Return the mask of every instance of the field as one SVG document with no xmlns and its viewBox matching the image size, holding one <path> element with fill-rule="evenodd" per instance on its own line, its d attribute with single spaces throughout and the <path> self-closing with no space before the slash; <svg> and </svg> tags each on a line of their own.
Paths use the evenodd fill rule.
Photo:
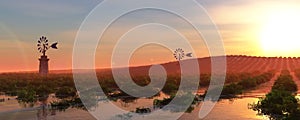
<svg viewBox="0 0 300 120">
<path fill-rule="evenodd" d="M 300 79 L 300 58 L 277 58 L 242 56 L 226 56 L 227 64 L 225 84 L 220 97 L 223 99 L 228 99 L 235 98 L 241 95 L 252 94 L 258 94 L 263 95 L 268 93 L 272 93 L 274 88 L 281 90 L 281 87 L 277 88 L 279 79 L 284 75 L 288 75 L 289 80 L 294 84 L 287 84 L 288 88 L 295 88 L 291 91 L 294 93 L 299 93 Z M 29 107 L 36 107 L 36 103 L 40 101 L 42 105 L 50 105 L 52 109 L 63 111 L 69 108 L 74 108 L 86 110 L 95 105 L 93 105 L 84 107 L 80 99 L 74 83 L 72 72 L 67 70 L 65 71 L 52 71 L 48 76 L 41 76 L 36 73 L 4 73 L 0 74 L 0 92 L 8 96 L 15 96 L 19 103 L 26 108 Z M 180 64 L 190 64 L 191 59 L 178 62 L 172 62 L 161 64 L 165 69 L 167 74 L 167 82 L 161 91 L 169 97 L 162 99 L 153 99 L 153 105 L 162 107 L 168 103 L 176 93 L 181 82 L 181 77 Z M 132 97 L 121 90 L 114 80 L 113 74 L 111 69 L 99 69 L 101 70 L 96 70 L 99 83 L 107 96 L 114 101 L 122 101 L 124 106 L 129 103 L 136 101 L 139 98 Z M 199 84 L 199 89 L 194 104 L 202 100 L 211 81 L 211 58 L 200 58 L 198 59 L 200 71 L 200 83 L 189 83 L 192 84 Z M 138 67 L 131 67 L 129 68 L 131 76 L 135 83 L 141 86 L 145 86 L 149 84 L 151 80 L 148 74 L 151 66 L 140 66 Z M 150 108 L 140 108 L 136 107 L 136 113 L 151 111 Z M 122 71 L 127 68 L 117 68 L 116 71 Z M 188 112 L 191 112 L 195 109 L 190 107 Z M 80 72 L 77 74 L 85 74 L 84 72 Z M 285 85 L 288 82 L 284 82 Z"/>
<path fill-rule="evenodd" d="M 251 93 L 268 93 L 277 78 L 283 69 L 289 71 L 299 89 L 300 83 L 299 76 L 300 78 L 300 58 L 264 57 L 242 56 L 226 56 L 227 64 L 227 71 L 224 90 L 222 94 L 228 93 L 232 94 L 233 91 L 227 90 L 228 86 L 230 86 L 229 88 L 235 87 L 235 93 L 241 93 L 243 90 Z M 41 95 L 42 93 L 48 94 L 58 92 L 62 92 L 61 94 L 68 94 L 63 96 L 75 95 L 76 91 L 73 80 L 73 76 L 70 71 L 53 71 L 47 76 L 41 76 L 36 73 L 4 73 L 0 74 L 0 91 L 11 95 L 15 95 L 24 89 L 29 89 Z M 161 64 L 165 69 L 167 74 L 167 81 L 165 87 L 161 90 L 168 94 L 176 93 L 181 80 L 181 75 L 180 64 L 191 64 L 190 59 L 178 62 L 173 62 Z M 204 93 L 210 83 L 211 71 L 211 58 L 198 58 L 200 72 L 199 93 Z M 99 82 L 103 90 L 107 93 L 113 92 L 119 89 L 114 80 L 111 69 L 102 69 L 96 70 Z M 129 68 L 132 79 L 139 85 L 144 86 L 150 83 L 149 70 L 151 66 L 140 66 L 138 67 L 131 67 Z M 117 71 L 121 71 L 126 68 L 117 68 Z M 64 91 L 68 91 L 71 93 L 62 93 Z"/>
</svg>

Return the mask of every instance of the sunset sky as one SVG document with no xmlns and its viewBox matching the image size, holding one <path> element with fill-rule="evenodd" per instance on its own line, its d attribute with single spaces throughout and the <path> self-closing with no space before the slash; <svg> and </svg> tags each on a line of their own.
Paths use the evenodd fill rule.
<svg viewBox="0 0 300 120">
<path fill-rule="evenodd" d="M 6 72 L 29 71 L 38 69 L 38 59 L 40 55 L 36 47 L 37 39 L 43 35 L 47 36 L 50 43 L 59 41 L 58 50 L 51 49 L 46 53 L 50 59 L 50 70 L 67 69 L 71 69 L 72 65 L 72 53 L 74 41 L 78 30 L 85 17 L 102 1 L 96 0 L 70 0 L 66 1 L 56 0 L 28 0 L 24 1 L 8 0 L 2 0 L 0 3 L 0 52 L 1 59 L 0 66 L 0 72 Z M 231 55 L 273 56 L 289 56 L 296 57 L 300 56 L 300 46 L 300 36 L 299 32 L 300 24 L 300 0 L 280 0 L 276 1 L 272 0 L 262 0 L 258 1 L 248 0 L 197 0 L 206 9 L 208 14 L 218 27 L 224 43 L 226 54 Z M 169 62 L 175 60 L 172 55 L 173 48 L 168 49 L 162 46 L 154 45 L 147 45 L 136 50 L 132 56 L 130 62 L 131 65 L 140 65 Z M 166 28 L 162 28 L 154 25 L 155 26 L 146 26 L 132 31 L 122 39 L 163 39 L 167 40 L 180 39 L 174 33 Z M 110 62 L 111 53 L 116 41 L 108 41 L 114 34 L 108 35 L 106 41 L 101 41 L 96 53 L 96 68 L 103 68 L 110 67 Z M 196 57 L 205 57 L 209 55 L 204 43 L 190 30 L 182 29 L 185 33 L 190 35 L 190 41 L 195 52 Z M 136 19 L 146 18 L 153 15 L 153 12 L 148 14 L 138 14 L 131 16 L 130 22 L 125 24 L 119 24 L 111 31 L 116 33 L 132 23 L 137 22 Z M 176 19 L 171 19 L 165 16 L 155 17 L 170 23 L 176 25 Z M 191 14 L 198 12 L 191 9 Z M 111 9 L 107 9 L 107 14 L 110 14 Z M 133 43 L 128 42 L 128 45 L 122 47 L 130 46 Z M 182 46 L 187 52 L 191 50 Z M 200 19 L 198 24 L 203 24 Z M 170 7 L 174 4 L 170 2 Z"/>
</svg>

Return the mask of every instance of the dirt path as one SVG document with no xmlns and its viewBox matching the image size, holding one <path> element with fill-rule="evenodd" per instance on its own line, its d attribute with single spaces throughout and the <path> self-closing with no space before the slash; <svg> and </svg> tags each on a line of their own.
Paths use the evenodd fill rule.
<svg viewBox="0 0 300 120">
<path fill-rule="evenodd" d="M 270 92 L 272 88 L 272 87 L 274 84 L 276 80 L 280 75 L 282 70 L 283 64 L 282 62 L 277 62 L 276 65 L 281 66 L 279 70 L 278 68 L 278 72 L 277 70 L 275 74 L 271 79 L 271 80 L 258 86 L 257 88 L 256 86 L 256 89 L 248 91 L 247 91 L 243 94 L 265 94 Z M 270 67 L 272 66 L 267 66 Z"/>
<path fill-rule="evenodd" d="M 271 80 L 258 86 L 255 90 L 252 90 L 244 93 L 246 94 L 250 93 L 251 94 L 262 94 L 269 93 L 271 91 L 272 87 L 274 84 L 274 83 L 278 77 L 279 77 L 281 72 L 279 70 L 278 73 L 277 71 L 272 79 L 271 77 Z"/>
<path fill-rule="evenodd" d="M 292 76 L 294 81 L 296 84 L 298 89 L 297 93 L 300 94 L 300 81 L 296 75 L 295 76 L 295 72 L 291 72 L 290 70 L 290 75 Z"/>
<path fill-rule="evenodd" d="M 250 90 L 252 91 L 245 92 L 245 94 L 262 94 L 269 93 L 271 90 L 273 85 L 276 80 L 280 75 L 281 71 L 284 66 L 283 67 L 283 62 L 281 62 L 281 69 L 276 72 L 275 75 L 269 82 L 259 85 L 255 90 Z M 300 79 L 296 76 L 295 72 L 291 69 L 291 65 L 290 62 L 287 62 L 286 68 L 290 73 L 290 74 L 293 78 L 293 79 L 296 84 L 298 89 L 297 93 L 300 94 Z M 278 62 L 277 64 L 279 64 Z"/>
<path fill-rule="evenodd" d="M 288 62 L 287 69 L 289 70 L 290 74 L 293 78 L 293 79 L 296 84 L 298 89 L 297 93 L 299 94 L 300 92 L 300 81 L 298 77 L 296 76 L 295 72 L 291 70 L 291 67 L 289 63 Z"/>
</svg>

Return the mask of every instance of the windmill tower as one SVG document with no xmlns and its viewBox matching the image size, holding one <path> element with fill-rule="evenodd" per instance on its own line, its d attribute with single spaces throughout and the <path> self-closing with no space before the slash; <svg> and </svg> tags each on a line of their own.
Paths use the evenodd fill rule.
<svg viewBox="0 0 300 120">
<path fill-rule="evenodd" d="M 57 44 L 58 44 L 57 42 L 52 44 L 53 45 L 49 46 L 48 41 L 48 39 L 44 36 L 43 36 L 39 38 L 37 46 L 38 47 L 38 51 L 43 54 L 42 55 L 39 59 L 39 74 L 43 75 L 47 75 L 49 70 L 48 62 L 49 60 L 46 55 L 46 51 L 51 48 L 56 49 L 57 49 Z"/>
</svg>

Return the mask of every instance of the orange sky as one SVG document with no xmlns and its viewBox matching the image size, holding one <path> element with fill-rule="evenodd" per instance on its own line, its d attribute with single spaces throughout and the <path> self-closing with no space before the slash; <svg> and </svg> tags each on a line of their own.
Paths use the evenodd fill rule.
<svg viewBox="0 0 300 120">
<path fill-rule="evenodd" d="M 0 22 L 0 54 L 1 58 L 0 67 L 0 72 L 32 71 L 38 69 L 38 58 L 40 55 L 37 50 L 36 43 L 38 38 L 42 35 L 48 36 L 50 42 L 59 42 L 58 50 L 50 49 L 47 54 L 50 59 L 49 64 L 51 70 L 64 69 L 71 69 L 72 63 L 72 50 L 77 31 L 82 21 L 92 8 L 100 2 L 91 3 L 82 5 L 78 0 L 71 4 L 62 2 L 54 2 L 46 3 L 58 7 L 54 8 L 43 8 L 37 7 L 40 3 L 34 3 L 30 4 L 31 0 L 27 3 L 14 6 L 12 2 L 4 2 L 0 6 L 0 12 L 4 17 Z M 225 3 L 218 0 L 214 2 L 206 0 L 200 2 L 206 9 L 212 20 L 216 23 L 223 40 L 226 54 L 231 55 L 273 56 L 300 56 L 297 52 L 298 48 L 291 47 L 299 43 L 297 38 L 300 38 L 295 32 L 300 25 L 288 20 L 300 18 L 298 14 L 291 14 L 294 12 L 299 14 L 300 3 L 296 1 L 281 2 L 268 0 L 259 2 L 247 0 L 233 0 L 237 2 L 229 2 Z M 175 60 L 172 55 L 174 48 L 166 48 L 159 45 L 149 44 L 138 49 L 133 53 L 129 63 L 133 66 L 168 62 Z M 133 31 L 124 37 L 124 40 L 159 39 L 170 40 L 179 38 L 167 29 L 156 27 L 145 27 Z M 99 45 L 96 54 L 96 67 L 101 68 L 110 67 L 110 58 L 115 41 L 109 41 L 115 35 L 110 33 Z M 195 57 L 205 57 L 209 55 L 206 47 L 204 41 L 191 30 L 184 28 L 181 32 L 187 35 L 195 52 Z M 116 33 L 127 25 L 118 25 L 113 32 Z M 56 11 L 60 7 L 65 10 L 64 12 Z M 282 40 L 287 36 L 293 36 L 287 38 L 291 41 Z M 188 52 L 192 51 L 189 48 L 183 47 Z M 273 20 L 284 17 L 288 19 Z M 172 23 L 176 24 L 176 20 L 172 19 Z M 131 47 L 129 44 L 122 47 Z M 278 33 L 283 34 L 277 38 Z M 266 45 L 264 43 L 271 43 Z"/>
</svg>

